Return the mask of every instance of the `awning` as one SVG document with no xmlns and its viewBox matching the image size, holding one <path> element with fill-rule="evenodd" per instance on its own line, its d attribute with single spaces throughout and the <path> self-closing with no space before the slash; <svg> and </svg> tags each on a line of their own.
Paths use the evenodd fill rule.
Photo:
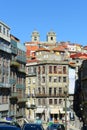
<svg viewBox="0 0 87 130">
<path fill-rule="evenodd" d="M 59 109 L 51 109 L 50 112 L 52 114 L 59 114 Z"/>
<path fill-rule="evenodd" d="M 60 112 L 61 114 L 65 114 L 65 111 L 64 110 L 60 110 Z M 67 111 L 68 114 L 70 111 Z"/>
<path fill-rule="evenodd" d="M 35 112 L 36 113 L 43 113 L 44 111 L 44 109 L 42 108 L 37 108 Z"/>
<path fill-rule="evenodd" d="M 65 111 L 61 110 L 60 113 L 61 114 L 65 114 Z"/>
</svg>

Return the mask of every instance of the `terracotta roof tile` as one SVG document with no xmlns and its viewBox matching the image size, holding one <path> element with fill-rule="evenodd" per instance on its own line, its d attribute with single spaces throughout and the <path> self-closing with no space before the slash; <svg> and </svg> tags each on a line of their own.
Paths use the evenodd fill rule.
<svg viewBox="0 0 87 130">
<path fill-rule="evenodd" d="M 84 46 L 83 49 L 87 50 L 87 46 Z"/>
<path fill-rule="evenodd" d="M 83 55 L 78 58 L 82 59 L 87 59 L 87 56 Z"/>
<path fill-rule="evenodd" d="M 37 59 L 32 59 L 34 60 L 27 60 L 27 63 L 39 62 L 38 61 Z"/>
<path fill-rule="evenodd" d="M 58 46 L 51 50 L 56 51 L 64 52 L 65 50 L 65 49 L 62 45 L 58 45 Z"/>
<path fill-rule="evenodd" d="M 85 53 L 78 53 L 70 55 L 70 58 L 77 58 L 86 59 L 87 58 L 87 54 Z"/>
<path fill-rule="evenodd" d="M 43 51 L 51 51 L 45 48 L 41 47 L 37 49 L 36 52 Z"/>
</svg>

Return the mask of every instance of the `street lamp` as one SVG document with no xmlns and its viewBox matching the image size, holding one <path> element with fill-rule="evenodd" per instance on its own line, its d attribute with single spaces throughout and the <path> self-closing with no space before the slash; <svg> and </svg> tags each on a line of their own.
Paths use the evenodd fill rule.
<svg viewBox="0 0 87 130">
<path fill-rule="evenodd" d="M 67 130 L 67 87 L 66 85 L 64 89 L 65 101 L 65 130 Z"/>
</svg>

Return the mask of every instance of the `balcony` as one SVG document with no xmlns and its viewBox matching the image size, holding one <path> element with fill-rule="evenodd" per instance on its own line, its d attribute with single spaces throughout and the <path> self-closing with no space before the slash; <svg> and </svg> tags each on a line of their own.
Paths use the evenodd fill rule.
<svg viewBox="0 0 87 130">
<path fill-rule="evenodd" d="M 10 67 L 11 66 L 13 66 L 18 68 L 20 65 L 17 61 L 11 61 Z"/>
<path fill-rule="evenodd" d="M 18 92 L 11 92 L 11 94 L 10 98 L 17 98 L 18 94 Z"/>
<path fill-rule="evenodd" d="M 35 109 L 36 107 L 36 105 L 34 104 L 30 104 L 32 105 L 28 104 L 26 105 L 27 109 Z"/>
<path fill-rule="evenodd" d="M 0 33 L 0 38 L 2 38 L 7 41 L 10 42 L 10 34 L 8 37 L 5 33 L 5 36 L 1 31 Z"/>
<path fill-rule="evenodd" d="M 21 84 L 16 84 L 16 88 L 24 89 L 25 87 L 25 85 Z"/>
<path fill-rule="evenodd" d="M 18 103 L 25 102 L 27 102 L 27 98 L 22 96 L 23 97 L 18 97 Z"/>
<path fill-rule="evenodd" d="M 17 49 L 11 48 L 11 53 L 15 54 L 16 56 L 17 54 Z"/>
<path fill-rule="evenodd" d="M 19 68 L 18 71 L 22 73 L 26 74 L 25 68 Z"/>
<path fill-rule="evenodd" d="M 17 54 L 17 42 L 11 39 L 11 53 L 18 55 Z"/>
<path fill-rule="evenodd" d="M 26 57 L 24 56 L 18 56 L 17 55 L 16 60 L 23 63 L 26 63 Z"/>
<path fill-rule="evenodd" d="M 36 72 L 32 72 L 31 74 L 31 72 L 27 74 L 27 77 L 32 76 L 36 76 L 37 73 Z"/>
<path fill-rule="evenodd" d="M 52 94 L 40 93 L 36 93 L 35 96 L 38 97 L 65 97 L 65 94 L 61 93 L 62 94 Z M 67 96 L 68 96 L 68 95 L 67 94 Z"/>
<path fill-rule="evenodd" d="M 0 83 L 0 87 L 6 88 L 10 88 L 12 86 L 8 83 Z"/>
<path fill-rule="evenodd" d="M 3 45 L 0 45 L 0 50 L 7 52 L 7 53 L 11 53 L 11 49 Z"/>
<path fill-rule="evenodd" d="M 9 83 L 12 84 L 16 84 L 16 79 L 14 79 L 10 78 Z"/>
<path fill-rule="evenodd" d="M 47 97 L 65 97 L 65 94 L 64 93 L 61 93 L 57 94 L 47 94 Z"/>
<path fill-rule="evenodd" d="M 36 92 L 35 97 L 47 97 L 47 94 L 45 93 L 37 93 Z"/>
</svg>

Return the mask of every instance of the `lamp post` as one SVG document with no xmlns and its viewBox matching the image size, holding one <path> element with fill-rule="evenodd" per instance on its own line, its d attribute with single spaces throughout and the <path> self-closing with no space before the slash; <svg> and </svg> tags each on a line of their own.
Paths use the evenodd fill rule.
<svg viewBox="0 0 87 130">
<path fill-rule="evenodd" d="M 67 87 L 66 85 L 64 90 L 65 98 L 65 130 L 67 130 Z"/>
</svg>

